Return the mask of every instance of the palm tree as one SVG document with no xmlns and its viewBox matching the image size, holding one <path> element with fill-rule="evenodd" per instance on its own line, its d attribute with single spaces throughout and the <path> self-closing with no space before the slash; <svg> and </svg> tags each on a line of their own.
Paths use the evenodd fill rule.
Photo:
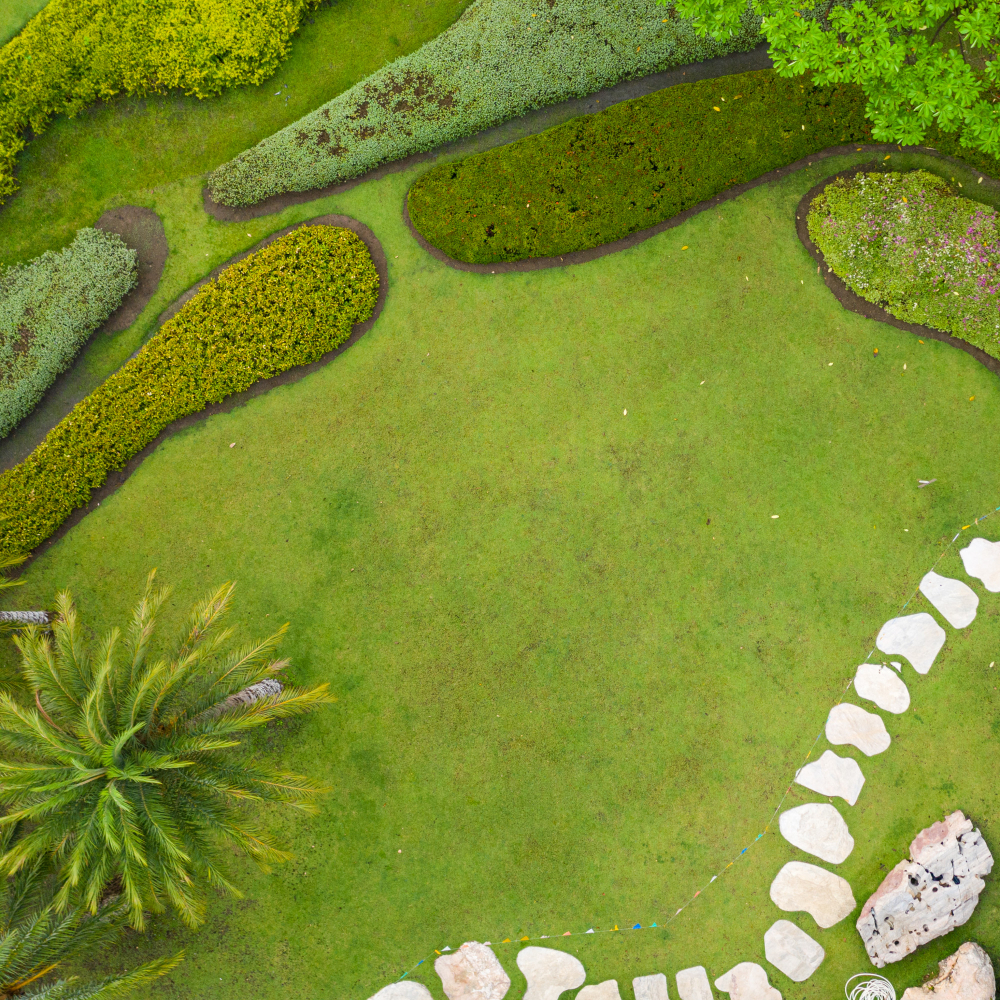
<svg viewBox="0 0 1000 1000">
<path fill-rule="evenodd" d="M 0 611 L 0 633 L 23 627 L 27 625 L 45 625 L 49 623 L 49 614 L 44 611 Z M 26 556 L 0 556 L 0 590 L 14 587 L 23 584 L 23 580 L 11 580 L 7 576 L 5 571 L 26 561 Z"/>
<path fill-rule="evenodd" d="M 21 668 L 33 702 L 26 706 L 0 691 L 0 808 L 0 827 L 23 823 L 26 832 L 0 852 L 0 874 L 12 874 L 48 858 L 61 885 L 54 901 L 61 912 L 77 904 L 96 914 L 111 884 L 119 888 L 132 927 L 143 929 L 145 908 L 161 913 L 169 903 L 192 928 L 204 920 L 209 885 L 238 896 L 224 863 L 223 844 L 234 846 L 264 867 L 289 857 L 253 819 L 259 803 L 280 802 L 311 813 L 322 788 L 309 779 L 271 768 L 240 747 L 239 735 L 273 720 L 302 714 L 332 699 L 325 684 L 309 689 L 282 687 L 273 678 L 288 662 L 271 658 L 287 626 L 265 639 L 233 647 L 233 628 L 223 627 L 235 586 L 227 583 L 193 609 L 190 624 L 161 657 L 151 653 L 157 613 L 168 592 L 154 587 L 154 570 L 124 632 L 114 629 L 92 647 L 87 642 L 69 593 L 56 595 L 57 617 L 50 634 L 32 626 L 13 638 L 21 655 Z"/>
</svg>

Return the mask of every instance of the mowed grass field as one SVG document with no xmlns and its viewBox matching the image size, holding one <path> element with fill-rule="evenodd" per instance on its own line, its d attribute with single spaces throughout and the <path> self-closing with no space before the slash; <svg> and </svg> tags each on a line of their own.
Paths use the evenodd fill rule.
<svg viewBox="0 0 1000 1000">
<path fill-rule="evenodd" d="M 812 860 L 771 830 L 665 929 L 625 930 L 666 920 L 764 828 L 856 667 L 959 527 L 1000 504 L 994 449 L 1000 427 L 997 379 L 965 354 L 842 311 L 794 234 L 794 207 L 813 183 L 855 161 L 843 157 L 756 190 L 629 250 L 579 267 L 500 276 L 455 272 L 422 253 L 400 219 L 411 170 L 243 227 L 205 221 L 195 180 L 146 193 L 165 219 L 173 253 L 161 294 L 168 295 L 265 231 L 332 210 L 355 216 L 375 230 L 389 257 L 388 303 L 373 330 L 323 370 L 169 438 L 122 488 L 30 567 L 18 603 L 49 603 L 56 588 L 70 587 L 95 631 L 122 621 L 152 565 L 177 589 L 169 611 L 175 622 L 214 583 L 238 580 L 237 617 L 257 635 L 287 620 L 294 679 L 330 683 L 338 704 L 293 727 L 276 727 L 261 750 L 328 782 L 332 790 L 317 818 L 272 816 L 297 858 L 269 875 L 239 865 L 245 900 L 217 899 L 205 928 L 193 934 L 164 917 L 110 959 L 113 968 L 185 946 L 188 960 L 149 997 L 366 998 L 442 946 L 489 939 L 522 996 L 512 937 L 573 934 L 547 943 L 578 954 L 592 983 L 615 977 L 629 1000 L 632 976 L 679 970 L 704 963 L 713 979 L 742 959 L 764 963 L 762 935 L 775 919 L 788 916 L 822 943 L 828 958 L 811 980 L 798 985 L 767 967 L 786 1000 L 837 996 L 847 976 L 870 968 L 851 918 L 824 932 L 805 914 L 782 914 L 768 899 L 768 885 L 785 860 Z M 841 871 L 861 903 L 905 852 L 916 831 L 960 807 L 1000 846 L 995 751 L 999 599 L 974 583 L 983 599 L 976 622 L 950 637 L 927 678 L 904 666 L 913 710 L 887 720 L 894 744 L 878 758 L 858 757 L 868 782 L 855 809 L 836 799 L 857 844 Z M 914 984 L 968 937 L 1000 955 L 999 903 L 990 885 L 969 925 L 888 971 L 898 988 Z M 444 1000 L 430 960 L 412 974 Z M 796 785 L 784 807 L 822 798 Z M 955 549 L 937 569 L 962 575 Z M 1000 538 L 1000 520 L 980 532 Z"/>
</svg>

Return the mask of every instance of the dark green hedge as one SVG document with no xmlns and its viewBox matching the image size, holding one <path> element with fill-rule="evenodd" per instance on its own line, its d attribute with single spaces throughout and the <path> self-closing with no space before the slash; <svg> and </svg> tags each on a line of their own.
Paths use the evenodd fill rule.
<svg viewBox="0 0 1000 1000">
<path fill-rule="evenodd" d="M 859 89 L 849 85 L 822 88 L 766 70 L 681 85 L 620 104 L 502 147 L 433 168 L 412 185 L 408 202 L 411 221 L 428 242 L 461 262 L 488 263 L 558 255 L 605 244 L 658 223 L 727 189 L 830 146 L 871 140 L 871 126 L 864 116 L 865 98 Z M 954 150 L 955 140 L 935 133 L 927 142 L 948 153 Z"/>
<path fill-rule="evenodd" d="M 112 470 L 120 469 L 173 421 L 250 387 L 253 383 L 316 360 L 348 339 L 354 325 L 371 317 L 378 298 L 379 277 L 363 240 L 347 230 L 323 226 L 301 227 L 231 267 L 201 289 L 132 359 L 72 411 L 21 464 L 0 475 L 0 556 L 30 551 L 52 534 L 74 509 L 83 506 Z"/>
</svg>

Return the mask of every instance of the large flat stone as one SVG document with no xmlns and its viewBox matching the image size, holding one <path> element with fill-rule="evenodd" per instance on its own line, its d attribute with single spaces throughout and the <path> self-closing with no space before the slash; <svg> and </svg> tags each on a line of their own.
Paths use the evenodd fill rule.
<svg viewBox="0 0 1000 1000">
<path fill-rule="evenodd" d="M 533 946 L 527 946 L 519 952 L 516 961 L 527 982 L 527 990 L 522 1000 L 556 1000 L 563 992 L 583 985 L 586 975 L 583 965 L 575 956 L 555 949 Z"/>
<path fill-rule="evenodd" d="M 806 765 L 797 772 L 795 781 L 805 787 L 824 795 L 841 797 L 851 805 L 855 805 L 866 778 L 854 758 L 842 758 L 830 750 L 826 750 L 818 760 Z"/>
<path fill-rule="evenodd" d="M 916 614 L 894 618 L 884 625 L 877 636 L 876 643 L 878 650 L 890 655 L 897 654 L 906 657 L 918 673 L 927 674 L 946 639 L 946 633 L 930 614 L 923 612 Z"/>
<path fill-rule="evenodd" d="M 782 1000 L 782 994 L 775 988 L 770 986 L 766 972 L 759 964 L 748 962 L 741 962 L 715 981 L 716 989 L 730 994 L 730 1000 Z"/>
<path fill-rule="evenodd" d="M 989 955 L 976 942 L 964 942 L 955 953 L 939 962 L 939 975 L 919 987 L 911 987 L 904 992 L 902 1000 L 994 1000 L 996 993 L 995 975 Z"/>
<path fill-rule="evenodd" d="M 369 1000 L 433 1000 L 433 997 L 427 987 L 414 981 L 400 981 L 385 987 L 372 996 Z"/>
<path fill-rule="evenodd" d="M 640 977 L 633 978 L 633 988 L 635 1000 L 669 1000 L 666 975 L 662 973 Z"/>
<path fill-rule="evenodd" d="M 941 615 L 955 628 L 963 628 L 969 625 L 976 616 L 979 600 L 978 595 L 965 583 L 956 579 L 942 576 L 931 570 L 921 579 L 920 590 Z"/>
<path fill-rule="evenodd" d="M 770 898 L 780 909 L 787 911 L 804 911 L 809 913 L 821 928 L 831 927 L 849 915 L 855 909 L 856 904 L 850 884 L 843 878 L 827 870 L 805 862 L 792 861 L 785 864 L 775 877 L 770 888 Z"/>
<path fill-rule="evenodd" d="M 824 949 L 812 938 L 793 923 L 787 920 L 782 919 L 775 922 L 764 935 L 765 955 L 768 961 L 795 982 L 805 981 L 815 972 L 825 957 Z"/>
<path fill-rule="evenodd" d="M 599 984 L 594 984 L 586 986 L 576 995 L 578 1000 L 621 1000 L 620 993 L 618 987 L 617 981 L 612 979 L 603 982 Z"/>
<path fill-rule="evenodd" d="M 854 682 L 854 687 L 859 696 L 874 703 L 880 708 L 894 714 L 901 714 L 910 706 L 910 698 L 907 686 L 893 668 L 875 664 L 865 663 L 858 666 Z"/>
<path fill-rule="evenodd" d="M 511 982 L 491 948 L 478 942 L 466 942 L 457 951 L 438 957 L 435 962 L 435 970 L 441 978 L 444 993 L 451 1000 L 502 1000 L 510 988 Z"/>
<path fill-rule="evenodd" d="M 890 746 L 891 740 L 881 717 L 852 704 L 843 703 L 831 709 L 825 728 L 825 734 L 830 743 L 837 745 L 849 744 L 856 747 L 868 756 L 873 756 L 882 752 Z"/>
<path fill-rule="evenodd" d="M 779 818 L 779 830 L 786 840 L 793 845 L 830 863 L 841 864 L 853 850 L 854 841 L 843 818 L 833 805 L 826 803 L 810 803 L 785 811 Z"/>
<path fill-rule="evenodd" d="M 1000 542 L 991 542 L 982 538 L 975 538 L 967 547 L 960 550 L 960 554 L 967 574 L 972 577 L 980 579 L 986 590 L 995 593 L 1000 592 Z"/>
<path fill-rule="evenodd" d="M 703 966 L 699 965 L 681 970 L 676 973 L 676 982 L 680 1000 L 714 1000 L 713 995 L 706 971 Z"/>
</svg>

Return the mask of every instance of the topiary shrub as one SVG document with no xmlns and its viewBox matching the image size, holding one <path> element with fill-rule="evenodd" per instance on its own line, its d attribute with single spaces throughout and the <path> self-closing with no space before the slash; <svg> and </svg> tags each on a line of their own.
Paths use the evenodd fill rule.
<svg viewBox="0 0 1000 1000">
<path fill-rule="evenodd" d="M 58 253 L 48 252 L 25 264 L 0 269 L 0 439 L 6 436 L 35 406 L 59 374 L 67 369 L 92 333 L 118 306 L 137 281 L 136 252 L 128 248 L 117 235 L 93 229 L 80 230 L 71 245 Z"/>
<path fill-rule="evenodd" d="M 313 362 L 348 339 L 354 325 L 371 317 L 378 298 L 379 276 L 363 241 L 349 230 L 320 226 L 302 227 L 230 267 L 203 288 L 131 359 L 57 425 L 27 459 L 0 475 L 0 555 L 27 552 L 51 535 L 74 509 L 84 505 L 112 470 L 120 469 L 173 421 L 296 366 Z"/>
<path fill-rule="evenodd" d="M 698 37 L 691 23 L 652 0 L 618 0 L 597 4 L 576 0 L 475 0 L 453 26 L 416 52 L 398 59 L 318 109 L 219 167 L 209 178 L 210 192 L 219 203 L 234 206 L 253 204 L 273 194 L 317 188 L 361 175 L 379 165 L 462 138 L 547 104 L 590 93 L 619 81 L 753 47 L 759 39 L 759 18 L 746 14 L 741 32 L 724 44 Z"/>
<path fill-rule="evenodd" d="M 910 172 L 862 173 L 832 181 L 812 202 L 807 221 L 810 237 L 822 252 L 829 267 L 859 296 L 880 306 L 899 319 L 936 328 L 975 345 L 1000 359 L 1000 237 L 995 210 L 957 194 L 946 181 L 924 170 Z"/>
<path fill-rule="evenodd" d="M 125 0 L 51 0 L 0 52 L 0 203 L 18 188 L 13 172 L 17 155 L 24 147 L 23 133 L 29 128 L 37 136 L 56 114 L 74 115 L 98 99 L 105 100 L 120 93 L 140 96 L 176 88 L 203 99 L 237 84 L 258 84 L 272 75 L 289 49 L 291 35 L 297 30 L 302 14 L 321 0 Z"/>
</svg>

